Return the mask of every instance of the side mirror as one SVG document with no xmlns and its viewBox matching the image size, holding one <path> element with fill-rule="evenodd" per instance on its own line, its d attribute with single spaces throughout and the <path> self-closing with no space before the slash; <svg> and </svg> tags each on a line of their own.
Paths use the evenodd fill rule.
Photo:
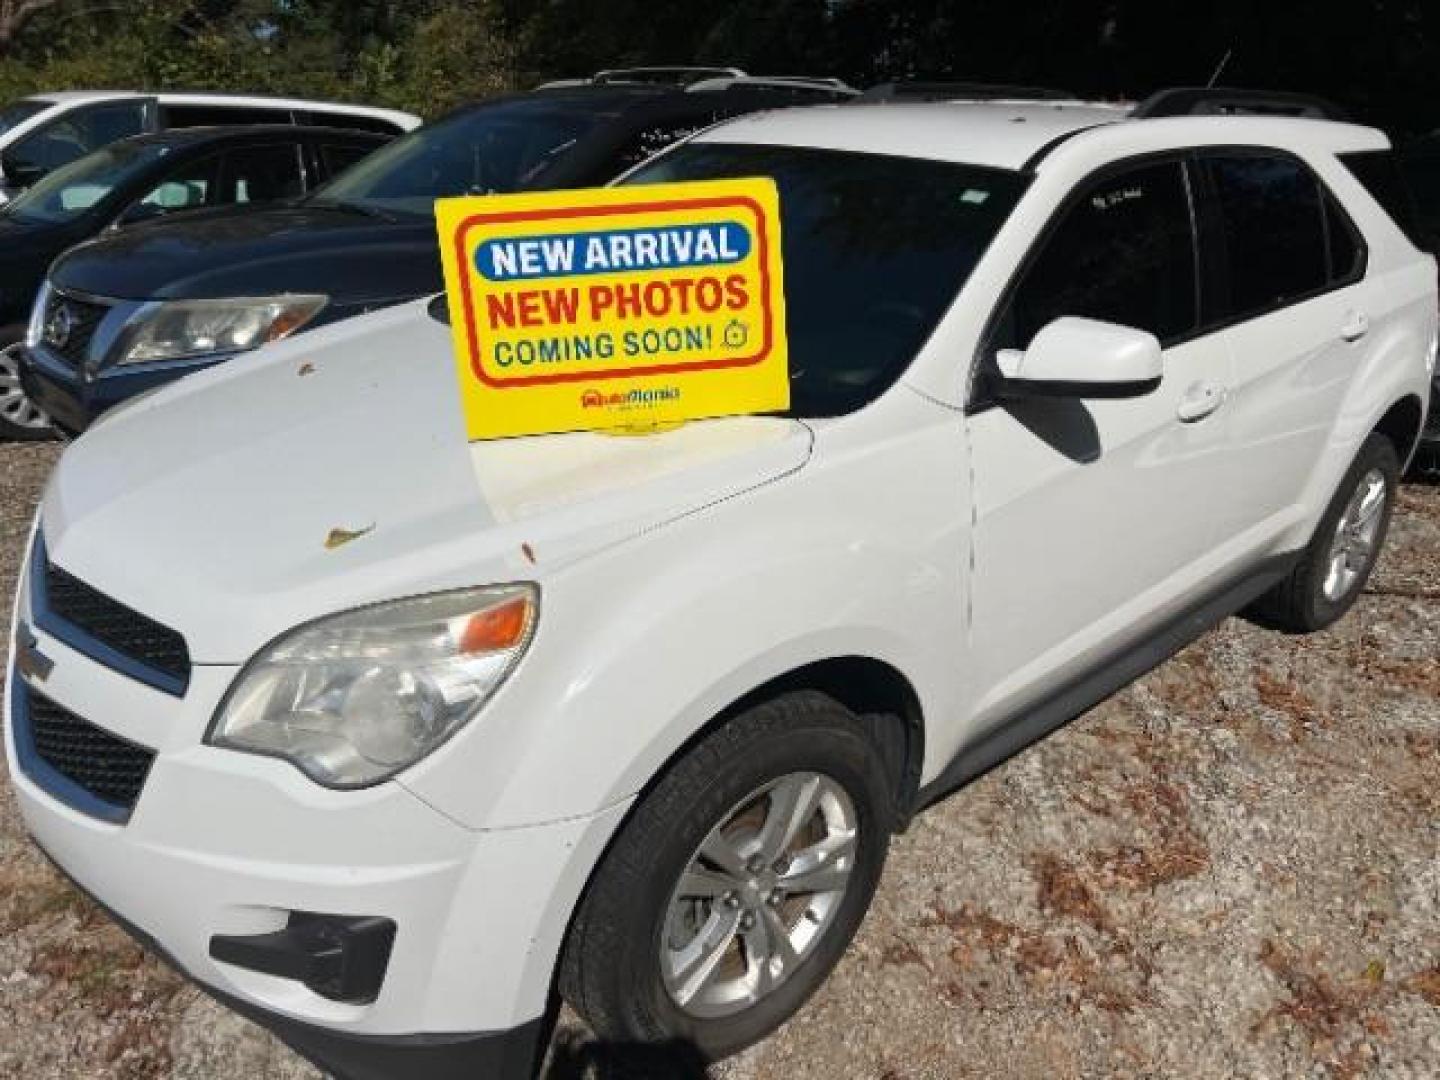
<svg viewBox="0 0 1440 1080">
<path fill-rule="evenodd" d="M 1143 396 L 1159 387 L 1163 374 L 1163 354 L 1158 340 L 1148 332 L 1115 324 L 1075 317 L 1063 317 L 1043 327 L 1026 350 L 1002 349 L 996 356 L 1002 380 L 997 393 L 1002 397 L 1125 398 Z"/>
<path fill-rule="evenodd" d="M 118 229 L 160 217 L 168 213 L 164 207 L 148 203 L 134 203 L 121 212 L 112 222 L 110 228 Z"/>
</svg>

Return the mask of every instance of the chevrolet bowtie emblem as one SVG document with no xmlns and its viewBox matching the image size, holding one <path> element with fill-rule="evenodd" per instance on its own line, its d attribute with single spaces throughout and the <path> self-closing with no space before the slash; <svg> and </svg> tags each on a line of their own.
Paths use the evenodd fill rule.
<svg viewBox="0 0 1440 1080">
<path fill-rule="evenodd" d="M 17 626 L 16 643 L 16 667 L 20 674 L 28 680 L 45 681 L 53 670 L 54 662 L 39 650 L 37 640 L 27 624 L 21 623 Z"/>
</svg>

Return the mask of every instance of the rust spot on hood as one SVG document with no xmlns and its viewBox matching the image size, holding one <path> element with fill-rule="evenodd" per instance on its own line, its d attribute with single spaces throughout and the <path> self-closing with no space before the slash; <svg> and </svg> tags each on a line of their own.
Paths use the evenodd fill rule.
<svg viewBox="0 0 1440 1080">
<path fill-rule="evenodd" d="M 365 527 L 357 530 L 351 530 L 340 527 L 331 528 L 324 542 L 324 547 L 328 550 L 333 550 L 362 537 L 373 531 L 375 527 L 373 523 Z"/>
</svg>

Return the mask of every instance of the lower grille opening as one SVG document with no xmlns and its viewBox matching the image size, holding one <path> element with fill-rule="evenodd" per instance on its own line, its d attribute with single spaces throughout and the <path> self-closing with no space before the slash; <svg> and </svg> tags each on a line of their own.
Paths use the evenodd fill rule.
<svg viewBox="0 0 1440 1080">
<path fill-rule="evenodd" d="M 32 690 L 26 690 L 25 719 L 30 744 L 36 757 L 65 779 L 119 812 L 119 818 L 126 818 L 138 799 L 155 756 L 154 752 L 108 733 Z"/>
</svg>

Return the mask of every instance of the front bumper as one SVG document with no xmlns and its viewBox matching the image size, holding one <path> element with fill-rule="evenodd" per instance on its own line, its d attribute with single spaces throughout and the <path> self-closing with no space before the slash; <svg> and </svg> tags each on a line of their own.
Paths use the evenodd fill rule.
<svg viewBox="0 0 1440 1080">
<path fill-rule="evenodd" d="M 402 1036 L 351 1035 L 304 1023 L 258 1008 L 249 1002 L 195 980 L 156 939 L 128 921 L 87 890 L 41 847 L 41 851 L 64 876 L 108 913 L 116 923 L 142 945 L 180 972 L 216 1000 L 273 1033 L 291 1048 L 339 1080 L 393 1080 L 412 1077 L 427 1080 L 482 1080 L 486 1078 L 533 1077 L 547 1041 L 552 1019 L 548 1015 L 504 1031 L 458 1034 L 429 1034 Z"/>
<path fill-rule="evenodd" d="M 336 792 L 316 786 L 286 762 L 205 746 L 202 735 L 237 669 L 196 664 L 182 697 L 167 694 L 106 667 L 37 626 L 23 584 L 16 619 L 32 628 L 25 675 L 13 669 L 4 689 L 4 733 L 12 781 L 24 820 L 36 842 L 69 877 L 190 978 L 340 1077 L 528 1077 L 550 1003 L 554 963 L 584 881 L 627 807 L 620 804 L 589 817 L 519 828 L 466 829 L 393 781 L 364 791 Z M 301 981 L 216 959 L 215 938 L 260 938 L 284 929 L 297 912 L 390 920 L 396 932 L 374 1000 L 340 1000 Z M 24 707 L 38 695 L 116 737 L 155 752 L 128 820 L 105 820 L 33 768 L 35 747 Z"/>
<path fill-rule="evenodd" d="M 30 400 L 45 411 L 61 429 L 72 435 L 82 432 L 108 410 L 145 392 L 168 384 L 188 374 L 207 369 L 223 362 L 227 357 L 106 368 L 92 374 L 69 364 L 45 348 L 27 346 L 22 352 L 20 368 L 21 384 Z"/>
</svg>

